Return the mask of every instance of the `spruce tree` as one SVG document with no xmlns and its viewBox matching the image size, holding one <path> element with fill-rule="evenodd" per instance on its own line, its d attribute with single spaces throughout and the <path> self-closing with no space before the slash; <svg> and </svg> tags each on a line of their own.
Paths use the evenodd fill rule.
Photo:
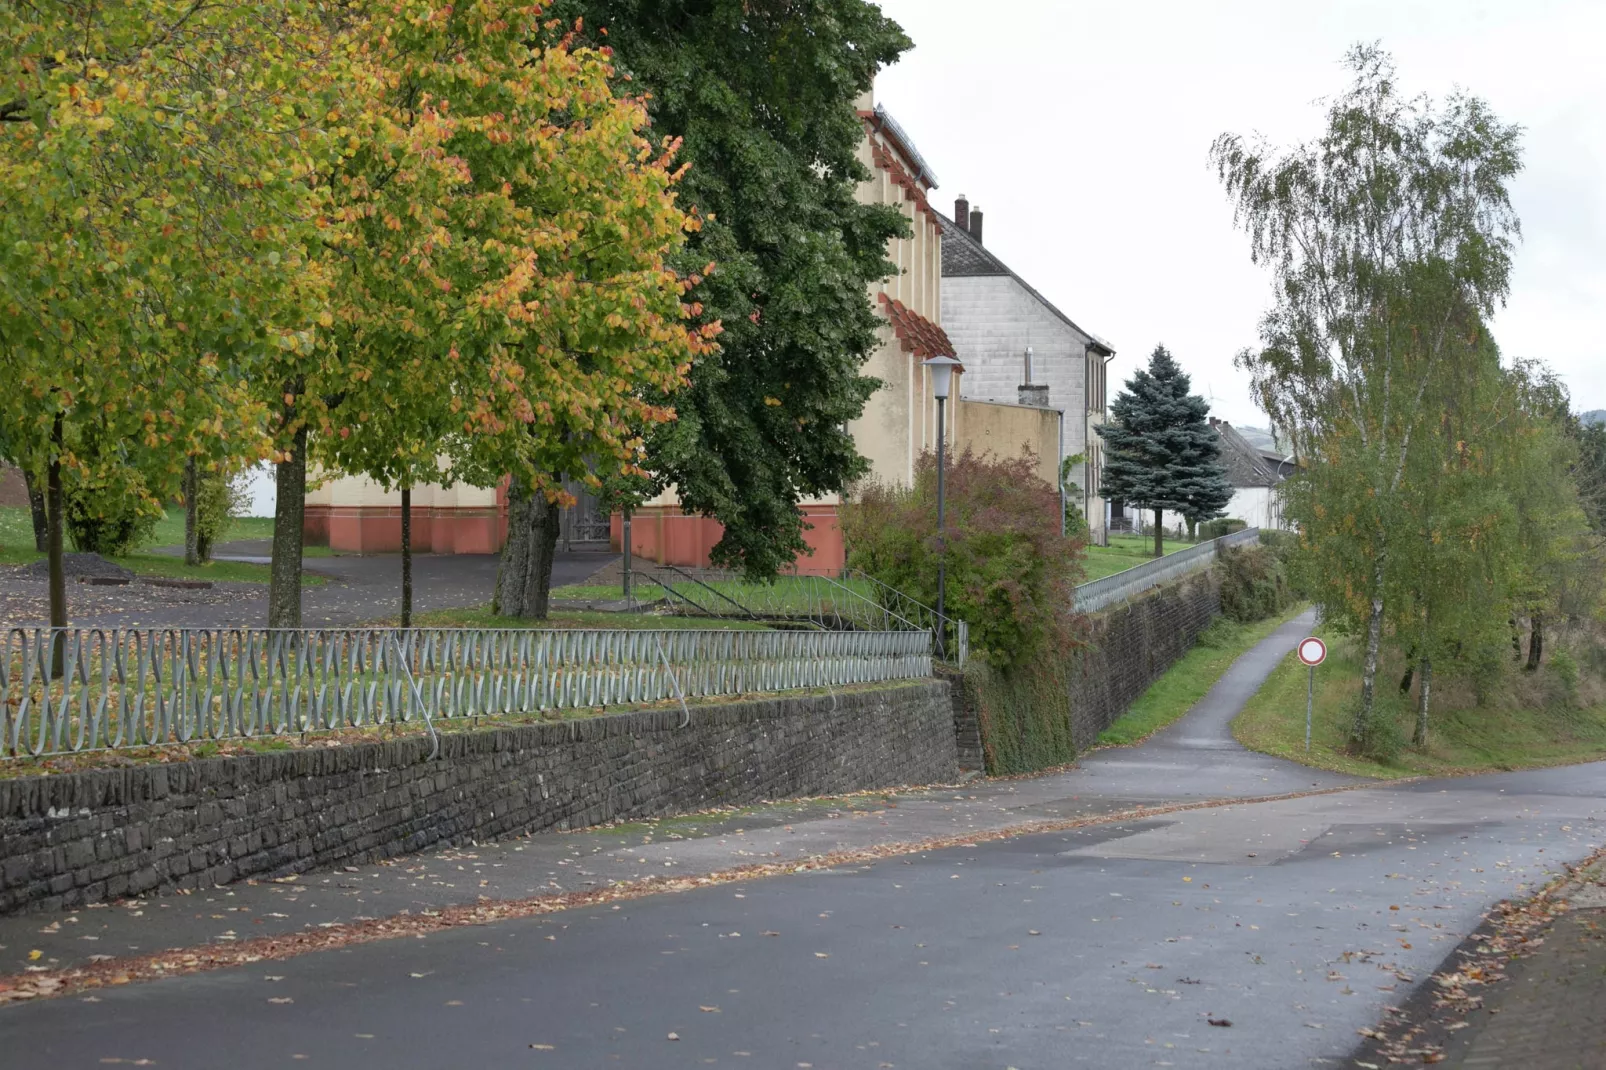
<svg viewBox="0 0 1606 1070">
<path fill-rule="evenodd" d="M 1155 511 L 1155 557 L 1163 556 L 1162 512 L 1169 509 L 1196 522 L 1222 515 L 1234 492 L 1219 458 L 1219 438 L 1207 422 L 1208 402 L 1190 393 L 1191 381 L 1162 344 L 1154 350 L 1147 370 L 1138 369 L 1111 405 L 1112 423 L 1097 428 L 1107 447 L 1101 485 L 1104 496 Z"/>
</svg>

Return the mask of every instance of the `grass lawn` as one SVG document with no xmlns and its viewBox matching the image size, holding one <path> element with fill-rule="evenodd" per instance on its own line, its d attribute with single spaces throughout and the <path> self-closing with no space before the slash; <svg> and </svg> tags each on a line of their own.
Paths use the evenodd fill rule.
<svg viewBox="0 0 1606 1070">
<path fill-rule="evenodd" d="M 624 597 L 622 587 L 618 585 L 573 584 L 553 587 L 549 595 L 553 599 L 593 601 L 619 601 Z M 632 586 L 632 596 L 639 601 L 655 601 L 664 597 L 665 591 L 659 586 L 650 583 L 634 582 Z"/>
<path fill-rule="evenodd" d="M 869 612 L 876 603 L 871 585 L 861 580 L 830 581 L 822 577 L 781 575 L 774 584 L 750 583 L 739 580 L 711 580 L 703 583 L 683 582 L 672 584 L 672 589 L 683 594 L 684 598 L 713 612 L 739 614 L 738 605 L 757 614 L 778 616 L 807 615 L 840 607 L 844 615 L 853 616 L 863 611 Z M 553 587 L 551 598 L 598 601 L 623 599 L 623 591 L 619 585 L 580 584 Z M 663 598 L 667 593 L 662 585 L 638 582 L 633 583 L 633 596 L 639 600 L 651 601 Z"/>
<path fill-rule="evenodd" d="M 1152 536 L 1110 535 L 1108 547 L 1088 546 L 1084 566 L 1086 583 L 1154 560 Z M 1170 554 L 1196 544 L 1168 539 L 1163 542 L 1164 553 Z"/>
<path fill-rule="evenodd" d="M 174 510 L 158 523 L 151 541 L 134 554 L 110 558 L 139 575 L 222 581 L 267 583 L 269 578 L 269 566 L 245 562 L 215 561 L 197 566 L 186 566 L 181 557 L 148 552 L 155 547 L 184 544 L 184 518 L 182 512 Z M 45 557 L 34 550 L 32 520 L 28 509 L 20 507 L 0 507 L 0 565 L 28 564 Z M 225 535 L 225 539 L 271 537 L 272 518 L 240 518 Z M 330 556 L 328 547 L 306 547 L 306 557 Z M 303 574 L 303 586 L 319 586 L 326 582 L 323 577 Z M 266 535 L 260 534 L 265 524 Z"/>
<path fill-rule="evenodd" d="M 1386 665 L 1378 677 L 1377 702 L 1394 716 L 1404 744 L 1392 761 L 1379 761 L 1350 755 L 1346 750 L 1350 720 L 1359 703 L 1361 656 L 1359 645 L 1348 638 L 1329 638 L 1329 657 L 1316 671 L 1311 752 L 1304 752 L 1304 727 L 1308 671 L 1290 654 L 1232 724 L 1235 738 L 1251 749 L 1334 771 L 1374 777 L 1438 776 L 1566 764 L 1606 758 L 1606 705 L 1582 709 L 1560 707 L 1519 708 L 1509 702 L 1484 708 L 1450 700 L 1455 692 L 1436 678 L 1434 690 L 1448 700 L 1433 703 L 1428 747 L 1421 751 L 1409 745 L 1414 715 L 1414 694 L 1403 701 L 1397 690 L 1398 668 Z"/>
<path fill-rule="evenodd" d="M 1206 694 L 1238 657 L 1306 608 L 1302 603 L 1280 616 L 1252 624 L 1241 624 L 1223 617 L 1216 620 L 1201 635 L 1195 647 L 1176 663 L 1139 698 L 1122 717 L 1099 735 L 1099 745 L 1124 745 L 1136 743 L 1178 719 Z"/>
<path fill-rule="evenodd" d="M 657 630 L 670 629 L 722 630 L 769 630 L 766 625 L 752 621 L 664 616 L 647 613 L 636 614 L 595 611 L 553 611 L 548 620 L 526 620 L 493 615 L 488 608 L 466 608 L 423 612 L 414 614 L 414 627 L 473 628 L 551 628 L 555 629 L 586 628 Z M 395 626 L 399 621 L 393 617 L 366 622 L 372 626 Z"/>
</svg>

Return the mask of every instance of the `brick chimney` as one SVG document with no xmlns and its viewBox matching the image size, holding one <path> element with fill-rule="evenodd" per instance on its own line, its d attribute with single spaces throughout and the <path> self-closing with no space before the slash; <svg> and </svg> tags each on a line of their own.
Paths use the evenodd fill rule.
<svg viewBox="0 0 1606 1070">
<path fill-rule="evenodd" d="M 967 196 L 962 194 L 954 201 L 954 220 L 959 228 L 968 232 L 970 228 L 970 205 Z"/>
<path fill-rule="evenodd" d="M 973 238 L 978 244 L 982 243 L 983 212 L 978 208 L 969 210 L 969 225 L 967 229 Z"/>
</svg>

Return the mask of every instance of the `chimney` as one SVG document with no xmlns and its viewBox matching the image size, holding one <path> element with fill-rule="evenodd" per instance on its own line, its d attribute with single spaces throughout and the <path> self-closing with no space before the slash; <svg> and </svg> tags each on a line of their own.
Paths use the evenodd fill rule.
<svg viewBox="0 0 1606 1070">
<path fill-rule="evenodd" d="M 1049 386 L 1045 384 L 1023 384 L 1018 386 L 1018 403 L 1023 406 L 1042 408 L 1049 408 Z"/>
<path fill-rule="evenodd" d="M 978 208 L 969 210 L 969 225 L 967 229 L 973 238 L 978 244 L 982 243 L 983 212 Z"/>
<path fill-rule="evenodd" d="M 962 194 L 954 201 L 954 220 L 959 228 L 968 232 L 970 228 L 970 206 L 967 196 Z"/>
</svg>

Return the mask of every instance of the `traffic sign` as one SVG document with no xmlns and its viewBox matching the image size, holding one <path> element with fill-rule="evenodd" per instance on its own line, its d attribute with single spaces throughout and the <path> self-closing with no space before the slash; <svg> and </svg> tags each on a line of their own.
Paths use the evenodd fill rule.
<svg viewBox="0 0 1606 1070">
<path fill-rule="evenodd" d="M 1314 667 L 1322 663 L 1326 657 L 1327 649 L 1322 639 L 1315 637 L 1307 637 L 1300 642 L 1297 648 L 1298 658 L 1307 666 Z"/>
</svg>

